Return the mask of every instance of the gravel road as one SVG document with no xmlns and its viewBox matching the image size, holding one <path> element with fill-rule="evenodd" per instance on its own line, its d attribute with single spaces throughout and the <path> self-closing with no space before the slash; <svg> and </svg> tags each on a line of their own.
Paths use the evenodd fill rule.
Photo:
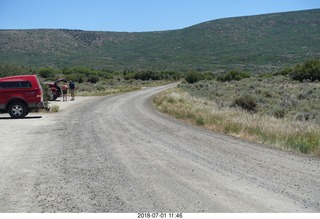
<svg viewBox="0 0 320 219">
<path fill-rule="evenodd" d="M 320 212 L 320 159 L 281 151 L 266 146 L 253 144 L 210 132 L 201 128 L 188 125 L 157 112 L 151 105 L 151 96 L 171 86 L 155 87 L 125 94 L 105 97 L 78 97 L 72 102 L 53 102 L 61 106 L 59 113 L 30 114 L 26 119 L 11 120 L 6 114 L 0 114 L 0 212 L 188 212 Z"/>
</svg>

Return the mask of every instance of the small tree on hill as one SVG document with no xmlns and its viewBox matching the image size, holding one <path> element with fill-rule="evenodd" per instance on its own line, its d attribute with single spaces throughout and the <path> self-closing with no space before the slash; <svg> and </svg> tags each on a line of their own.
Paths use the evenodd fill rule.
<svg viewBox="0 0 320 219">
<path fill-rule="evenodd" d="M 320 81 L 320 60 L 311 60 L 309 61 L 304 62 L 306 63 L 296 65 L 292 72 L 290 72 L 290 77 L 294 80 L 302 81 L 307 80 L 312 81 L 312 82 L 317 80 Z"/>
</svg>

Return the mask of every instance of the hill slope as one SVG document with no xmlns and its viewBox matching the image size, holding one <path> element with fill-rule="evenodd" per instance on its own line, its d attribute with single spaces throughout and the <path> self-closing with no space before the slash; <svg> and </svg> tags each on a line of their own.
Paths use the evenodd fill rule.
<svg viewBox="0 0 320 219">
<path fill-rule="evenodd" d="M 232 18 L 216 20 L 203 23 L 183 29 L 168 31 L 131 33 L 125 32 L 104 32 L 73 30 L 53 30 L 49 29 L 35 30 L 0 30 L 0 63 L 11 63 L 35 66 L 51 66 L 58 67 L 73 66 L 102 67 L 117 70 L 133 69 L 172 70 L 213 70 L 229 68 L 234 68 L 261 71 L 266 71 L 304 61 L 308 59 L 320 57 L 320 9 L 312 10 Z"/>
</svg>

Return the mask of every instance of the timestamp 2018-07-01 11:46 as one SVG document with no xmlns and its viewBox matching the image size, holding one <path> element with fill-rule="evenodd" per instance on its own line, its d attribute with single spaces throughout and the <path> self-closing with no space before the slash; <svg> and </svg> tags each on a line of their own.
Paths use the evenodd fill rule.
<svg viewBox="0 0 320 219">
<path fill-rule="evenodd" d="M 138 213 L 137 216 L 137 218 L 161 218 L 159 219 L 170 218 L 168 219 L 173 218 L 171 219 L 176 218 L 183 218 L 183 214 L 181 213 Z"/>
</svg>

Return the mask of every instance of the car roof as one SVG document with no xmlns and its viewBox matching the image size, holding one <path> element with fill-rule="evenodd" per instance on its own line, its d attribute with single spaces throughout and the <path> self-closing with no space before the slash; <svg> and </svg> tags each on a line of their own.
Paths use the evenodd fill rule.
<svg viewBox="0 0 320 219">
<path fill-rule="evenodd" d="M 35 75 L 19 75 L 15 76 L 12 76 L 1 78 L 0 79 L 1 82 L 12 81 L 22 81 L 31 80 L 35 78 L 36 77 L 38 76 Z"/>
</svg>

